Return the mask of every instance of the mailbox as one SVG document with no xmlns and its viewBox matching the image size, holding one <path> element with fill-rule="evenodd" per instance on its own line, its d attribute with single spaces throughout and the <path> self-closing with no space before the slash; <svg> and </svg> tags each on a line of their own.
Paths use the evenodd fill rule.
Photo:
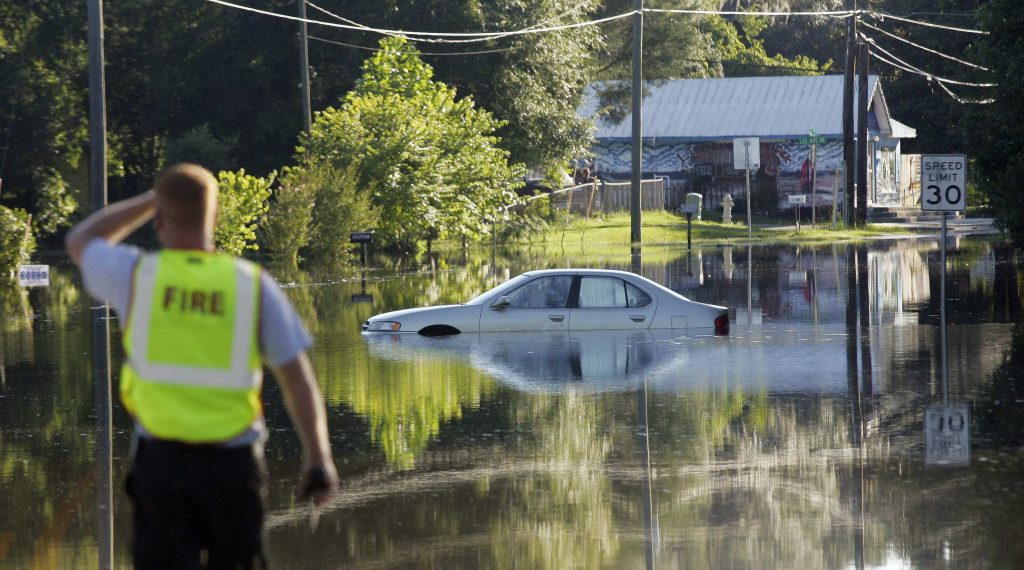
<svg viewBox="0 0 1024 570">
<path fill-rule="evenodd" d="M 368 232 L 354 232 L 350 233 L 350 242 L 357 244 L 368 244 L 373 243 L 374 234 L 373 230 Z"/>
<path fill-rule="evenodd" d="M 682 213 L 692 213 L 695 219 L 699 221 L 703 218 L 701 217 L 702 207 L 702 195 L 698 193 L 688 193 L 685 198 L 685 202 L 681 209 Z"/>
</svg>

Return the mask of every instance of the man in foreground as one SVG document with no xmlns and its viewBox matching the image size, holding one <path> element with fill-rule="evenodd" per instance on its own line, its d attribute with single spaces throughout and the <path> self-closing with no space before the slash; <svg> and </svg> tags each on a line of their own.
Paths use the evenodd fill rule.
<svg viewBox="0 0 1024 570">
<path fill-rule="evenodd" d="M 72 228 L 65 242 L 69 255 L 82 272 L 87 291 L 111 304 L 122 321 L 125 360 L 120 379 L 120 398 L 135 422 L 134 458 L 126 485 L 134 507 L 133 557 L 137 568 L 260 568 L 266 566 L 262 548 L 263 497 L 265 490 L 263 443 L 266 438 L 260 395 L 263 361 L 272 368 L 304 448 L 304 462 L 299 497 L 321 506 L 335 492 L 338 480 L 328 441 L 325 409 L 306 353 L 312 339 L 275 281 L 256 264 L 215 252 L 213 242 L 218 190 L 214 175 L 198 165 L 180 164 L 163 172 L 150 192 L 111 205 Z M 149 254 L 120 242 L 152 218 L 161 250 Z"/>
</svg>

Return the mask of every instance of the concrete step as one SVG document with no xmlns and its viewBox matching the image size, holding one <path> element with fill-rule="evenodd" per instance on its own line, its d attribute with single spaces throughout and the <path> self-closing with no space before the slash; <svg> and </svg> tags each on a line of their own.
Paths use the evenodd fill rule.
<svg viewBox="0 0 1024 570">
<path fill-rule="evenodd" d="M 868 221 L 872 223 L 905 223 L 928 222 L 940 222 L 942 218 L 942 212 L 923 211 L 919 208 L 913 207 L 873 207 L 868 209 Z"/>
</svg>

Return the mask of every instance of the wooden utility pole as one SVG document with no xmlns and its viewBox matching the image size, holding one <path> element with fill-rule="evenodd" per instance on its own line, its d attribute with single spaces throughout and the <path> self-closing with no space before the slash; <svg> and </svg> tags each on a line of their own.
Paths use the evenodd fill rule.
<svg viewBox="0 0 1024 570">
<path fill-rule="evenodd" d="M 305 0 L 297 0 L 298 14 L 300 21 L 300 56 L 303 120 L 304 131 L 308 136 L 311 132 L 311 109 L 310 80 L 308 54 L 308 41 L 306 17 L 306 5 Z"/>
<path fill-rule="evenodd" d="M 105 99 L 103 9 L 102 0 L 89 0 L 87 11 L 88 32 L 90 156 L 89 168 L 90 208 L 94 213 L 107 205 L 107 184 Z"/>
<path fill-rule="evenodd" d="M 868 170 L 868 116 L 869 92 L 868 78 L 869 56 L 868 45 L 860 41 L 858 51 L 857 61 L 858 73 L 858 110 L 857 133 L 857 189 L 856 196 L 857 200 L 856 209 L 855 225 L 862 226 L 867 224 Z"/>
<path fill-rule="evenodd" d="M 843 106 L 843 158 L 845 178 L 845 191 L 844 198 L 845 222 L 850 225 L 853 219 L 852 214 L 854 202 L 855 175 L 854 170 L 854 73 L 856 57 L 856 49 L 857 17 L 851 13 L 847 21 L 846 60 L 844 75 Z M 846 0 L 846 9 L 851 11 L 856 10 L 856 0 Z"/>
<path fill-rule="evenodd" d="M 113 518 L 112 433 L 110 352 L 109 309 L 106 304 L 89 303 L 92 307 L 90 314 L 92 325 L 92 368 L 97 424 L 95 455 L 97 470 L 96 536 L 98 569 L 113 568 Z M 107 166 L 105 102 L 103 0 L 89 0 L 87 6 L 89 81 L 89 126 L 90 132 L 89 187 L 90 211 L 95 212 L 107 206 Z"/>
<path fill-rule="evenodd" d="M 641 207 L 642 151 L 642 101 L 643 97 L 642 62 L 643 12 L 644 5 L 643 0 L 634 0 L 635 13 L 634 18 L 632 56 L 632 105 L 631 116 L 632 120 L 631 163 L 632 168 L 631 189 L 631 224 L 630 243 L 639 244 L 642 238 Z"/>
</svg>

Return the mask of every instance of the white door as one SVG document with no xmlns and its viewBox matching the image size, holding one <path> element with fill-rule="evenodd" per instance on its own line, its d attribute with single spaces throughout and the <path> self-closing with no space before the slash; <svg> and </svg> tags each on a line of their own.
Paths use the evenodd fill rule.
<svg viewBox="0 0 1024 570">
<path fill-rule="evenodd" d="M 647 329 L 652 322 L 656 305 L 651 295 L 636 286 L 617 277 L 593 276 L 583 276 L 580 281 L 579 294 L 577 305 L 571 312 L 570 331 L 596 330 Z"/>
<path fill-rule="evenodd" d="M 495 307 L 493 300 L 490 306 L 485 305 L 482 309 L 480 320 L 480 332 L 503 331 L 524 331 L 569 330 L 570 311 L 567 307 L 569 294 L 574 275 L 556 275 L 542 277 L 529 281 L 503 297 L 507 302 Z"/>
</svg>

